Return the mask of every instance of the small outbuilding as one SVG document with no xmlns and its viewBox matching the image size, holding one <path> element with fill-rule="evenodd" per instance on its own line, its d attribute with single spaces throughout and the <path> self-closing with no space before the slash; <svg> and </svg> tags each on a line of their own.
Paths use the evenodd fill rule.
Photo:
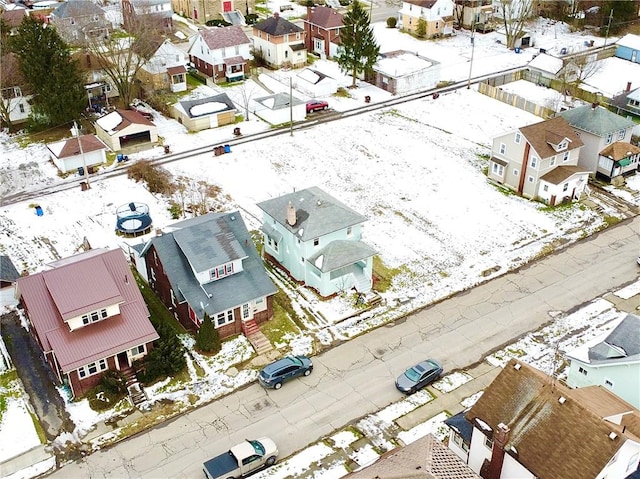
<svg viewBox="0 0 640 479">
<path fill-rule="evenodd" d="M 336 93 L 338 88 L 338 82 L 331 77 L 311 68 L 303 68 L 295 77 L 295 89 L 313 98 L 330 96 Z"/>
<path fill-rule="evenodd" d="M 199 131 L 211 128 L 232 124 L 234 123 L 237 112 L 235 105 L 225 92 L 214 96 L 198 99 L 181 101 L 173 105 L 172 112 L 172 116 L 185 126 L 190 131 Z"/>
<path fill-rule="evenodd" d="M 58 169 L 63 173 L 76 170 L 85 167 L 91 167 L 106 163 L 106 148 L 108 147 L 93 134 L 89 134 L 78 137 L 74 137 L 53 143 L 47 145 L 52 160 Z"/>
<path fill-rule="evenodd" d="M 640 35 L 632 34 L 627 34 L 616 42 L 616 47 L 615 56 L 636 63 L 640 63 Z"/>
<path fill-rule="evenodd" d="M 145 146 L 149 148 L 156 144 L 158 140 L 157 131 L 155 124 L 136 111 L 129 110 L 118 109 L 100 118 L 95 122 L 96 134 L 112 151 L 119 151 L 125 148 L 136 147 L 139 149 L 145 149 Z"/>
<path fill-rule="evenodd" d="M 291 121 L 295 122 L 304 120 L 306 116 L 306 112 L 305 103 L 296 97 L 283 93 L 277 93 L 265 97 L 255 98 L 253 106 L 253 113 L 263 120 L 273 125 L 280 125 Z"/>
<path fill-rule="evenodd" d="M 15 284 L 20 275 L 14 265 L 9 256 L 5 255 L 0 255 L 0 307 L 11 306 L 17 305 L 18 301 L 15 297 Z"/>
<path fill-rule="evenodd" d="M 398 50 L 382 54 L 373 67 L 373 76 L 372 83 L 376 86 L 395 95 L 405 94 L 413 91 L 434 88 L 440 80 L 440 62 L 403 50 Z"/>
</svg>

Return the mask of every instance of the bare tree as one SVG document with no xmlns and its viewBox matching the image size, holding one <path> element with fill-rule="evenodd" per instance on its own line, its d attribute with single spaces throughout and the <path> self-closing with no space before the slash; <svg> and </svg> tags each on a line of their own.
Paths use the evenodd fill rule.
<svg viewBox="0 0 640 479">
<path fill-rule="evenodd" d="M 249 84 L 246 80 L 242 85 L 237 88 L 240 93 L 243 107 L 245 111 L 245 120 L 249 121 L 249 104 L 253 96 L 256 92 L 256 87 L 254 83 Z"/>
<path fill-rule="evenodd" d="M 20 71 L 17 57 L 12 53 L 8 53 L 2 56 L 0 63 L 0 124 L 4 125 L 10 129 L 14 126 L 11 118 L 11 114 L 18 109 L 20 104 L 24 102 L 25 88 L 27 87 L 23 76 Z"/>
<path fill-rule="evenodd" d="M 514 49 L 517 40 L 524 36 L 525 32 L 524 29 L 527 19 L 531 17 L 533 10 L 533 0 L 501 0 L 499 9 L 501 14 L 506 36 L 506 46 L 510 49 Z"/>
</svg>

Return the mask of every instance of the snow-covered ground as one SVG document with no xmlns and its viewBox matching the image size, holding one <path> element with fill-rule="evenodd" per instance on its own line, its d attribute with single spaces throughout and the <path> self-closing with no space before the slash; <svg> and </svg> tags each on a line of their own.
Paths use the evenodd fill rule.
<svg viewBox="0 0 640 479">
<path fill-rule="evenodd" d="M 376 249 L 387 267 L 401 268 L 385 298 L 386 307 L 344 322 L 340 320 L 353 310 L 350 297 L 321 301 L 310 291 L 291 292 L 297 304 L 317 313 L 325 321 L 296 337 L 283 339 L 282 347 L 303 354 L 313 354 L 312 339 L 328 345 L 332 340 L 349 338 L 415 308 L 474 285 L 529 261 L 560 237 L 570 242 L 603 226 L 601 215 L 578 207 L 549 212 L 533 202 L 501 193 L 487 183 L 483 171 L 493 135 L 541 120 L 528 113 L 494 101 L 470 88 L 432 98 L 421 100 L 262 141 L 235 146 L 231 153 L 216 157 L 212 153 L 166 166 L 173 174 L 202 179 L 219 186 L 229 198 L 227 210 L 239 209 L 250 229 L 258 229 L 261 217 L 256 202 L 308 186 L 319 186 L 368 218 L 364 239 Z M 93 247 L 121 247 L 124 241 L 114 233 L 116 207 L 134 201 L 149 204 L 156 229 L 171 223 L 166 199 L 123 177 L 102 181 L 98 172 L 87 192 L 79 188 L 0 208 L 0 253 L 10 255 L 18 270 L 39 271 L 50 261 L 74 254 L 86 238 Z M 160 384 L 148 389 L 153 399 L 171 399 L 187 407 L 189 392 L 200 404 L 215 398 L 211 391 L 229 391 L 256 378 L 253 369 L 231 375 L 228 370 L 252 355 L 247 343 L 239 339 L 225 344 L 226 353 L 210 361 L 197 355 L 188 363 L 192 381 L 179 387 Z M 4 195 L 61 182 L 42 143 L 21 148 L 14 137 L 0 133 L 0 194 Z M 470 35 L 464 31 L 449 39 L 422 42 L 377 23 L 373 27 L 383 52 L 404 48 L 441 62 L 443 80 L 459 81 L 468 78 L 470 67 Z M 176 121 L 154 115 L 161 136 L 173 152 L 229 140 L 236 125 L 246 134 L 270 129 L 252 116 L 240 124 L 192 134 Z M 21 386 L 11 383 L 0 393 L 9 399 L 0 424 L 0 462 L 37 444 L 37 437 L 25 431 L 24 442 L 15 440 L 14 430 L 32 431 L 31 419 L 12 388 Z M 496 42 L 495 34 L 475 35 L 473 76 L 525 64 L 538 49 L 516 54 Z M 602 39 L 569 33 L 564 25 L 541 21 L 535 26 L 538 46 L 551 49 L 571 46 L 578 50 L 586 39 L 601 45 Z M 388 98 L 390 94 L 362 82 L 348 97 L 328 97 L 331 108 L 342 111 L 362 105 L 366 94 L 375 102 Z M 360 427 L 373 432 L 429 399 L 418 394 L 382 411 Z M 83 400 L 68 405 L 80 437 L 105 417 L 92 412 Z M 527 343 L 511 349 L 530 353 L 541 369 L 556 340 L 551 329 L 544 344 Z M 289 473 L 329 453 L 321 443 L 291 459 Z M 589 80 L 601 91 L 621 78 L 619 69 L 606 67 Z M 556 92 L 529 89 L 527 84 L 504 87 L 542 102 Z M 286 91 L 288 71 L 260 78 L 273 91 Z M 351 83 L 332 62 L 319 61 L 313 66 L 347 84 Z M 584 315 L 607 322 L 614 313 L 598 302 Z M 446 377 L 435 386 L 446 392 L 468 380 L 460 374 Z M 405 443 L 438 427 L 431 423 L 404 433 Z M 360 464 L 376 460 L 375 450 L 366 449 L 351 458 Z M 160 147 L 130 156 L 132 161 L 164 155 Z M 570 316 L 564 328 L 582 329 L 581 317 Z M 241 105 L 241 90 L 225 87 L 224 92 Z M 244 86 L 256 96 L 266 92 L 251 80 Z M 202 86 L 190 95 L 203 96 L 213 92 Z M 627 186 L 640 191 L 640 183 L 633 178 Z M 339 467 L 322 477 L 341 477 Z M 34 204 L 42 206 L 44 216 L 34 215 Z M 345 441 L 344 435 L 333 437 L 337 447 Z M 509 351 L 494 355 L 496 361 L 505 359 Z M 205 379 L 196 370 L 208 371 Z"/>
</svg>

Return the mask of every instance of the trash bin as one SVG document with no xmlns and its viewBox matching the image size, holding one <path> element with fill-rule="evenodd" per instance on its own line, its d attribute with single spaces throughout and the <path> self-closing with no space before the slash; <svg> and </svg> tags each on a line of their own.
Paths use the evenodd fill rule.
<svg viewBox="0 0 640 479">
<path fill-rule="evenodd" d="M 241 131 L 239 127 L 235 127 L 233 131 L 234 136 L 241 136 Z"/>
<path fill-rule="evenodd" d="M 365 103 L 370 103 L 371 99 L 372 98 L 368 95 L 366 96 L 365 97 Z"/>
<path fill-rule="evenodd" d="M 439 93 L 436 92 L 432 94 L 432 98 L 435 99 L 437 99 L 439 97 Z"/>
<path fill-rule="evenodd" d="M 78 167 L 77 171 L 79 176 L 84 176 L 84 168 L 82 167 Z"/>
<path fill-rule="evenodd" d="M 517 47 L 514 49 L 515 53 L 519 54 L 521 52 L 521 48 L 519 47 Z"/>
<path fill-rule="evenodd" d="M 560 51 L 561 55 L 566 55 L 567 53 L 567 48 L 564 47 L 560 49 L 562 50 Z"/>
<path fill-rule="evenodd" d="M 164 145 L 164 153 L 167 154 L 170 152 L 170 146 L 168 145 Z"/>
<path fill-rule="evenodd" d="M 89 189 L 89 186 L 87 182 L 86 181 L 82 181 L 80 184 L 82 192 L 83 191 L 85 191 Z"/>
<path fill-rule="evenodd" d="M 88 166 L 87 169 L 87 173 L 89 174 L 93 174 L 95 170 L 94 171 L 94 166 Z"/>
<path fill-rule="evenodd" d="M 43 211 L 41 207 L 42 206 L 36 205 L 35 208 L 35 212 L 37 216 L 43 216 Z"/>
<path fill-rule="evenodd" d="M 123 161 L 124 161 L 124 155 L 122 154 L 117 154 L 116 159 L 118 163 L 119 163 Z"/>
<path fill-rule="evenodd" d="M 217 147 L 214 147 L 214 154 L 215 156 L 219 156 L 224 153 L 224 148 L 219 146 L 215 146 Z"/>
<path fill-rule="evenodd" d="M 230 145 L 229 144 L 225 144 L 224 147 L 224 153 L 230 153 L 231 151 Z"/>
</svg>

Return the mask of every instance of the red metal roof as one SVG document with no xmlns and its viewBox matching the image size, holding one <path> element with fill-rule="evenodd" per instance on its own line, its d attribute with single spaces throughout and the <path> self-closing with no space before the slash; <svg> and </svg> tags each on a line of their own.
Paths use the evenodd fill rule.
<svg viewBox="0 0 640 479">
<path fill-rule="evenodd" d="M 122 250 L 104 250 L 91 251 L 69 258 L 53 269 L 19 278 L 17 282 L 18 291 L 27 307 L 29 317 L 45 351 L 53 351 L 62 369 L 66 373 L 94 361 L 114 355 L 138 345 L 158 339 L 158 335 L 148 318 L 149 313 Z M 120 302 L 120 314 L 75 330 L 71 332 L 62 318 L 75 316 Z"/>
</svg>

